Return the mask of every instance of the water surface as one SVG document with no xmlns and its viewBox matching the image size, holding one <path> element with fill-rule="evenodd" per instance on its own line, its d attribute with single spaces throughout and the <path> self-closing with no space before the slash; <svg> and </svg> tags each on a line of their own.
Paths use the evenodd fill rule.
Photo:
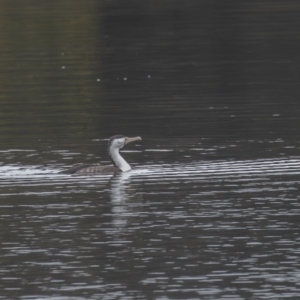
<svg viewBox="0 0 300 300">
<path fill-rule="evenodd" d="M 0 206 L 1 236 L 0 299 L 220 299 L 297 299 L 300 292 L 299 247 L 299 190 L 300 163 L 298 133 L 300 127 L 298 98 L 299 86 L 299 5 L 297 1 L 263 1 L 250 3 L 231 1 L 151 1 L 147 3 L 112 1 L 90 1 L 39 2 L 30 1 L 3 2 L 0 6 L 0 67 L 0 102 Z M 122 154 L 133 168 L 129 173 L 97 175 L 89 177 L 62 175 L 58 172 L 77 163 L 110 163 L 106 148 L 108 137 L 121 133 L 130 136 L 141 135 L 144 141 L 124 147 Z"/>
</svg>

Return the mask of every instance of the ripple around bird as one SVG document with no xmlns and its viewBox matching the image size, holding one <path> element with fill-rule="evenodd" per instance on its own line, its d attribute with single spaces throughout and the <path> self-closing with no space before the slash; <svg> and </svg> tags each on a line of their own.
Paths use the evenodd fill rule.
<svg viewBox="0 0 300 300">
<path fill-rule="evenodd" d="M 3 290 L 17 295 L 24 294 L 28 285 L 37 293 L 50 292 L 76 296 L 76 292 L 84 294 L 90 292 L 94 295 L 111 295 L 107 299 L 118 297 L 142 297 L 158 295 L 179 296 L 185 298 L 198 296 L 204 298 L 238 295 L 241 299 L 250 295 L 261 298 L 274 297 L 284 290 L 283 294 L 294 297 L 299 291 L 299 248 L 300 238 L 298 225 L 300 212 L 298 197 L 298 183 L 300 158 L 286 159 L 226 160 L 168 164 L 148 164 L 144 166 L 137 166 L 130 172 L 113 175 L 81 176 L 59 175 L 55 165 L 43 170 L 34 166 L 0 166 L 1 190 L 1 221 L 5 230 L 1 241 L 3 262 L 0 271 L 3 275 L 0 284 Z M 21 267 L 23 276 L 18 275 Z"/>
</svg>

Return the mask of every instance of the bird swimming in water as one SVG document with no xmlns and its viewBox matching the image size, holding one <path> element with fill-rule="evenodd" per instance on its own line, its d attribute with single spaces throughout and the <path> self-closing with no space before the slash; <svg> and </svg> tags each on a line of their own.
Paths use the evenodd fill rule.
<svg viewBox="0 0 300 300">
<path fill-rule="evenodd" d="M 141 137 L 137 136 L 138 137 L 128 137 L 121 135 L 115 135 L 109 139 L 107 151 L 113 163 L 113 166 L 89 165 L 78 165 L 66 170 L 60 172 L 60 174 L 75 174 L 84 175 L 101 173 L 114 172 L 126 172 L 131 170 L 130 166 L 120 154 L 119 149 L 123 148 L 123 146 L 134 141 L 141 140 Z"/>
</svg>

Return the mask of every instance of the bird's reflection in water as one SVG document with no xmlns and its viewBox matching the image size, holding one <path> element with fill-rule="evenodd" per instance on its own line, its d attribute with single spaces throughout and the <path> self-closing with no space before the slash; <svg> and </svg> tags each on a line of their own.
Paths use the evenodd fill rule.
<svg viewBox="0 0 300 300">
<path fill-rule="evenodd" d="M 112 225 L 116 228 L 122 228 L 126 225 L 129 214 L 128 207 L 128 201 L 129 197 L 128 190 L 131 181 L 130 176 L 131 178 L 131 172 L 124 172 L 116 174 L 111 181 L 110 196 L 112 207 Z"/>
</svg>

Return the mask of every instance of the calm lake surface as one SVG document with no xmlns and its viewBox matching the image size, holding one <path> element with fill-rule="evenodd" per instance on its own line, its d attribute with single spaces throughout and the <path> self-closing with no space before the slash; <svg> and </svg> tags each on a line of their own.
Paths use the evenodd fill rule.
<svg viewBox="0 0 300 300">
<path fill-rule="evenodd" d="M 52 1 L 17 0 L 0 2 L 0 214 L 1 230 L 0 299 L 48 299 L 52 300 L 119 299 L 299 299 L 300 291 L 300 146 L 299 142 L 300 122 L 300 53 L 300 1 L 117 1 L 76 0 Z M 133 168 L 131 172 L 113 175 L 81 176 L 62 175 L 57 173 L 77 163 L 110 164 L 106 149 L 109 137 L 116 134 L 143 137 L 142 141 L 126 146 L 121 153 Z"/>
</svg>

